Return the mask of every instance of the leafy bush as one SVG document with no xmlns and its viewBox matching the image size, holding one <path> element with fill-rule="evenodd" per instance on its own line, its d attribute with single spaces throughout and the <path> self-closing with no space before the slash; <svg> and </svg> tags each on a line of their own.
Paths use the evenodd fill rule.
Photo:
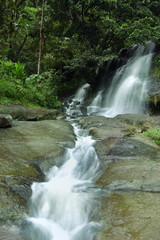
<svg viewBox="0 0 160 240">
<path fill-rule="evenodd" d="M 160 144 L 160 128 L 155 128 L 157 129 L 151 129 L 147 131 L 142 134 L 144 136 L 148 136 L 155 140 L 156 144 Z"/>
<path fill-rule="evenodd" d="M 42 106 L 49 107 L 60 107 L 61 103 L 58 101 L 58 97 L 56 95 L 56 87 L 53 86 L 53 74 L 50 72 L 46 72 L 42 74 L 38 75 L 39 74 L 34 74 L 29 77 L 25 77 L 26 75 L 24 71 L 24 65 L 19 63 L 14 63 L 10 61 L 0 61 L 0 101 L 1 103 L 6 102 L 14 102 L 18 101 L 18 103 L 31 103 Z"/>
<path fill-rule="evenodd" d="M 11 62 L 13 61 L 8 61 L 0 60 L 0 74 L 5 74 L 13 76 L 17 78 L 19 78 L 23 79 L 25 76 L 25 72 L 24 70 L 25 66 L 24 64 L 16 63 Z"/>
<path fill-rule="evenodd" d="M 34 74 L 27 78 L 26 77 L 25 83 L 26 91 L 26 95 L 28 95 L 29 99 L 31 102 L 35 102 L 40 105 L 44 106 L 55 107 L 60 107 L 61 105 L 62 104 L 58 101 L 58 97 L 56 95 L 56 87 L 53 86 L 53 79 L 52 72 L 45 72 L 45 73 L 38 75 L 39 74 Z"/>
</svg>

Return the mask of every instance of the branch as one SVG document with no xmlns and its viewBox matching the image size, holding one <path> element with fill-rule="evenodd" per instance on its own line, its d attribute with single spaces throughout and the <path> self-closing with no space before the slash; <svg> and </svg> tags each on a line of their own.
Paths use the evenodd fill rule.
<svg viewBox="0 0 160 240">
<path fill-rule="evenodd" d="M 28 37 L 28 35 L 27 33 L 24 39 L 17 52 L 16 59 L 18 62 L 19 55 L 24 46 L 26 41 Z"/>
</svg>

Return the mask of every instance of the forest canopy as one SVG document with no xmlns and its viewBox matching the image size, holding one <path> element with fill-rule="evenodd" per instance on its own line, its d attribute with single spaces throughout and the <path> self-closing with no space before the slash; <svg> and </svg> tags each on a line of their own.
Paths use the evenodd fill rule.
<svg viewBox="0 0 160 240">
<path fill-rule="evenodd" d="M 160 1 L 142 0 L 42 0 L 0 0 L 0 81 L 0 89 L 1 99 L 21 99 L 22 102 L 26 99 L 37 104 L 48 106 L 59 105 L 57 98 L 68 95 L 73 93 L 77 87 L 86 82 L 90 82 L 94 81 L 96 75 L 95 70 L 97 66 L 102 66 L 104 62 L 117 57 L 120 49 L 138 44 L 144 44 L 148 41 L 153 41 L 158 44 L 160 40 Z M 41 55 L 40 62 L 40 74 L 37 74 L 37 69 L 39 54 Z"/>
</svg>

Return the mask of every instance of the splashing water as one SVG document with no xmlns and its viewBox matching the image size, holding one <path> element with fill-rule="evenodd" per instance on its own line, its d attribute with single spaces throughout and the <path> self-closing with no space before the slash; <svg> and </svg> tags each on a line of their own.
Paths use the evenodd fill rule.
<svg viewBox="0 0 160 240">
<path fill-rule="evenodd" d="M 85 84 L 79 89 L 77 91 L 74 97 L 75 98 L 72 98 L 70 102 L 69 102 L 67 107 L 65 107 L 65 111 L 67 115 L 71 116 L 74 115 L 79 116 L 77 115 L 82 115 L 81 107 L 85 99 L 87 92 L 87 90 L 90 85 L 87 83 Z"/>
<path fill-rule="evenodd" d="M 99 92 L 96 97 L 88 108 L 88 114 L 92 114 L 101 115 L 108 117 L 113 117 L 119 114 L 130 113 L 138 113 L 145 114 L 145 98 L 148 88 L 149 81 L 148 76 L 151 64 L 153 54 L 152 53 L 155 45 L 151 43 L 145 48 L 141 45 L 137 50 L 134 57 L 128 61 L 128 63 L 119 69 L 117 71 L 107 92 L 104 88 L 104 90 Z M 96 99 L 100 99 L 97 102 Z"/>
<path fill-rule="evenodd" d="M 98 210 L 98 204 L 97 200 L 99 196 L 97 193 L 98 189 L 94 186 L 94 182 L 99 173 L 100 168 L 100 164 L 94 148 L 94 141 L 88 134 L 88 132 L 80 130 L 76 123 L 72 123 L 77 137 L 75 148 L 66 150 L 65 161 L 63 165 L 59 168 L 54 166 L 48 173 L 46 182 L 38 183 L 34 183 L 32 186 L 32 191 L 33 193 L 31 198 L 30 213 L 27 220 L 30 224 L 30 229 L 28 233 L 27 239 L 34 240 L 82 240 L 93 240 L 98 224 L 92 220 L 97 212 Z"/>
</svg>

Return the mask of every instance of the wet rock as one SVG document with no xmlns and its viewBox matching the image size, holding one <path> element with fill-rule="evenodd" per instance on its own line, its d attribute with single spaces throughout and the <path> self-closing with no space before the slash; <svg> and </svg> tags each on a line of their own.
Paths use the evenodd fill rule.
<svg viewBox="0 0 160 240">
<path fill-rule="evenodd" d="M 80 108 L 82 115 L 87 115 L 87 107 L 83 105 L 80 107 Z"/>
<path fill-rule="evenodd" d="M 160 77 L 156 77 L 152 78 L 150 82 L 151 82 L 150 85 L 147 98 L 146 99 L 146 105 L 150 113 L 150 114 L 154 115 L 152 114 L 160 114 Z"/>
<path fill-rule="evenodd" d="M 149 109 L 151 114 L 160 114 L 160 92 L 155 93 L 149 94 L 147 101 L 147 105 Z"/>
<path fill-rule="evenodd" d="M 59 111 L 55 109 L 36 108 L 31 108 L 27 106 L 19 105 L 4 105 L 6 106 L 0 105 L 0 113 L 5 114 L 9 114 L 11 115 L 13 119 L 17 119 L 23 121 L 30 121 L 45 120 L 49 120 L 56 119 L 56 117 L 59 113 Z"/>
<path fill-rule="evenodd" d="M 27 211 L 27 203 L 31 195 L 31 184 L 35 181 L 44 181 L 46 172 L 53 166 L 55 165 L 59 166 L 62 162 L 66 147 L 74 147 L 75 139 L 72 126 L 68 123 L 62 120 L 61 121 L 51 120 L 46 120 L 42 121 L 13 121 L 13 128 L 1 128 L 0 131 L 0 191 L 1 198 L 0 203 L 0 223 L 5 222 L 9 220 L 17 222 L 19 218 L 22 219 Z"/>
<path fill-rule="evenodd" d="M 60 115 L 56 117 L 56 120 L 63 120 L 67 117 L 64 115 Z"/>
<path fill-rule="evenodd" d="M 137 240 L 141 239 L 148 240 L 153 239 L 158 240 L 159 238 L 160 231 L 158 226 L 160 210 L 159 205 L 160 183 L 160 148 L 151 138 L 142 136 L 141 132 L 149 126 L 154 128 L 160 126 L 160 120 L 158 116 L 153 117 L 143 116 L 135 114 L 123 114 L 112 119 L 95 116 L 81 117 L 79 121 L 83 128 L 87 128 L 90 129 L 90 133 L 96 141 L 95 148 L 101 162 L 102 175 L 98 177 L 96 182 L 99 189 L 100 187 L 104 197 L 101 201 L 101 216 L 99 217 L 99 221 L 102 227 L 100 232 L 97 236 L 96 240 L 122 240 L 126 239 Z M 125 134 L 129 132 L 132 134 Z"/>
<path fill-rule="evenodd" d="M 111 193 L 105 200 L 102 205 L 102 225 L 103 230 L 96 239 L 99 240 L 111 240 L 109 239 L 118 240 L 140 240 L 138 239 L 148 240 L 152 239 L 159 240 L 159 216 L 160 212 L 159 203 L 159 193 L 133 192 L 117 192 L 115 193 Z"/>
<path fill-rule="evenodd" d="M 8 114 L 0 114 L 0 128 L 9 127 L 12 125 L 12 117 Z"/>
<path fill-rule="evenodd" d="M 16 228 L 18 227 L 11 224 L 7 224 L 6 226 L 2 225 L 1 227 L 0 225 L 0 240 L 22 240 L 22 237 L 20 236 L 20 232 L 18 228 Z"/>
</svg>

